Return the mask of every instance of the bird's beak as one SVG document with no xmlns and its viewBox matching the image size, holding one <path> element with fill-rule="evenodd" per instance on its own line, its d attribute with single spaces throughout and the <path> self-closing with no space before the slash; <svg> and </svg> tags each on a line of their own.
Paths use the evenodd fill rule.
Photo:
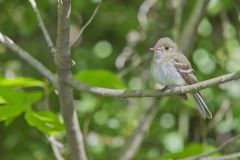
<svg viewBox="0 0 240 160">
<path fill-rule="evenodd" d="M 155 51 L 155 48 L 153 47 L 148 49 L 151 51 Z"/>
</svg>

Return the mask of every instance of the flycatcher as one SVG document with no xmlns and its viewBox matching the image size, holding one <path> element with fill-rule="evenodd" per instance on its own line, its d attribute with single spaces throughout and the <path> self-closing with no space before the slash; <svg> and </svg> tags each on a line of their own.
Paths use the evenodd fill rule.
<svg viewBox="0 0 240 160">
<path fill-rule="evenodd" d="M 198 82 L 191 65 L 187 58 L 186 57 L 179 49 L 176 43 L 171 40 L 172 39 L 165 37 L 167 38 L 160 38 L 157 42 L 154 47 L 149 50 L 154 50 L 154 53 L 151 66 L 151 72 L 153 77 L 156 82 L 164 86 L 165 86 L 163 90 L 169 87 L 183 86 L 187 84 L 193 84 Z M 199 92 L 194 92 L 192 93 L 191 93 L 198 106 L 198 108 L 201 114 L 204 119 L 207 118 L 211 119 L 212 117 L 211 113 L 207 107 L 202 97 Z"/>
</svg>

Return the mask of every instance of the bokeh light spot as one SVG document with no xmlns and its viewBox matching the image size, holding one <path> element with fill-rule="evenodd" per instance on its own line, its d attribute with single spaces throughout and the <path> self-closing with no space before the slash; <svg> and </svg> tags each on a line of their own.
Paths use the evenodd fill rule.
<svg viewBox="0 0 240 160">
<path fill-rule="evenodd" d="M 97 57 L 101 58 L 105 58 L 111 55 L 112 51 L 112 46 L 108 41 L 104 40 L 100 41 L 97 43 L 96 44 L 94 47 L 94 52 Z"/>
</svg>

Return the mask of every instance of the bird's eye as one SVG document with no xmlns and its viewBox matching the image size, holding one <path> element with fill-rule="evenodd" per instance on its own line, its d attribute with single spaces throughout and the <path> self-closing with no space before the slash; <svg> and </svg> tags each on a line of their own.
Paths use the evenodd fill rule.
<svg viewBox="0 0 240 160">
<path fill-rule="evenodd" d="M 168 50 L 169 50 L 169 47 L 166 47 L 163 49 Z"/>
</svg>

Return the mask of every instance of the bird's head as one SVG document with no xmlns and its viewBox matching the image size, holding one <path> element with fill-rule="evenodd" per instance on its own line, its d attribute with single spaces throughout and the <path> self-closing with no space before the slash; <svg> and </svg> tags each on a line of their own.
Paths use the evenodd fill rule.
<svg viewBox="0 0 240 160">
<path fill-rule="evenodd" d="M 165 37 L 164 38 L 160 38 L 157 42 L 154 47 L 153 47 L 149 49 L 155 52 L 153 53 L 160 54 L 169 54 L 174 53 L 177 49 L 177 44 L 170 39 L 171 38 Z"/>
</svg>

